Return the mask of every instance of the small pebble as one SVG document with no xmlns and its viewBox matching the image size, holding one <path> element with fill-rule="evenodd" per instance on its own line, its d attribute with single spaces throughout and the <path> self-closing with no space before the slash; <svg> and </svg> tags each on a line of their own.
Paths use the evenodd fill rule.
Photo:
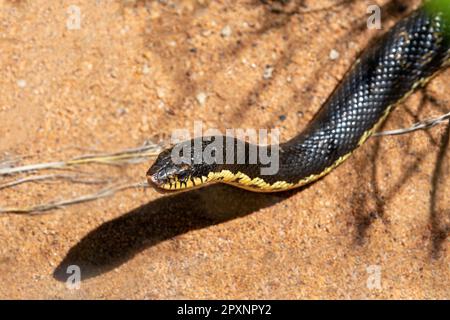
<svg viewBox="0 0 450 320">
<path fill-rule="evenodd" d="M 157 88 L 156 89 L 157 96 L 159 99 L 163 99 L 165 96 L 165 92 L 164 88 L 159 87 Z"/>
<path fill-rule="evenodd" d="M 117 116 L 122 116 L 126 114 L 127 112 L 128 111 L 124 108 L 122 107 L 118 107 L 120 108 L 117 108 L 116 112 Z"/>
<path fill-rule="evenodd" d="M 203 36 L 206 37 L 210 36 L 212 32 L 210 31 L 212 30 L 203 30 L 202 33 Z"/>
<path fill-rule="evenodd" d="M 268 65 L 267 64 L 264 70 L 263 76 L 264 80 L 265 78 L 266 80 L 271 78 L 272 76 L 272 75 L 274 68 L 272 66 Z"/>
<path fill-rule="evenodd" d="M 207 97 L 206 93 L 202 92 L 201 92 L 197 94 L 196 97 L 197 100 L 200 105 L 203 106 L 205 105 Z"/>
<path fill-rule="evenodd" d="M 17 81 L 17 85 L 21 88 L 25 88 L 27 84 L 26 81 L 27 80 L 21 79 Z"/>
<path fill-rule="evenodd" d="M 142 73 L 145 74 L 149 74 L 150 70 L 150 67 L 146 64 L 145 63 L 142 69 Z"/>
<path fill-rule="evenodd" d="M 125 27 L 121 28 L 120 33 L 123 35 L 127 34 L 128 30 L 129 32 L 129 27 L 127 26 L 123 26 Z"/>
<path fill-rule="evenodd" d="M 329 58 L 332 60 L 334 60 L 338 59 L 340 54 L 339 53 L 339 52 L 334 49 L 332 49 L 329 54 Z"/>
<path fill-rule="evenodd" d="M 231 27 L 227 25 L 227 26 L 224 27 L 221 31 L 221 36 L 224 37 L 228 37 L 230 36 L 232 32 Z"/>
<path fill-rule="evenodd" d="M 280 114 L 279 119 L 282 121 L 286 120 L 286 115 L 281 115 Z"/>
<path fill-rule="evenodd" d="M 148 119 L 146 115 L 142 116 L 142 123 L 141 130 L 144 131 L 144 132 L 149 130 L 149 128 Z"/>
</svg>

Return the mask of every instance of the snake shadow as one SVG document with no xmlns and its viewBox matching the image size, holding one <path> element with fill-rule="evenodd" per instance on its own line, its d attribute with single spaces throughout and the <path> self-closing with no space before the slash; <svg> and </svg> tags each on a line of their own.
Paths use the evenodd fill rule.
<svg viewBox="0 0 450 320">
<path fill-rule="evenodd" d="M 284 200 L 301 190 L 295 190 L 272 194 L 255 193 L 221 184 L 216 184 L 198 189 L 161 197 L 149 203 L 139 207 L 117 218 L 103 224 L 89 233 L 74 246 L 69 251 L 63 260 L 53 272 L 54 279 L 65 282 L 70 275 L 66 272 L 69 265 L 76 265 L 80 267 L 83 279 L 95 277 L 116 268 L 130 259 L 138 253 L 161 242 L 190 231 L 204 228 L 248 215 L 260 209 L 271 206 Z"/>
</svg>

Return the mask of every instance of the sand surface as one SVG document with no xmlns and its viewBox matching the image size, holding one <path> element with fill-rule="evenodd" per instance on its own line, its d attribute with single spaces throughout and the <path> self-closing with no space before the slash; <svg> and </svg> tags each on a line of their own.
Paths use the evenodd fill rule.
<svg viewBox="0 0 450 320">
<path fill-rule="evenodd" d="M 72 299 L 97 298 L 149 299 L 242 298 L 306 299 L 325 298 L 450 298 L 449 230 L 450 226 L 450 171 L 449 124 L 443 124 L 429 130 L 398 136 L 372 138 L 331 175 L 298 192 L 268 195 L 251 193 L 219 185 L 171 196 L 162 195 L 151 189 L 134 188 L 94 202 L 69 206 L 40 215 L 0 215 L 0 298 L 43 298 Z M 73 158 L 79 154 L 113 151 L 140 146 L 146 141 L 167 142 L 175 128 L 193 129 L 194 121 L 201 121 L 206 128 L 279 128 L 282 141 L 294 135 L 307 124 L 369 40 L 383 31 L 366 29 L 367 6 L 374 1 L 349 1 L 337 7 L 337 1 L 291 1 L 284 5 L 276 1 L 208 1 L 80 0 L 74 1 L 0 0 L 0 161 L 4 166 L 27 164 Z M 427 87 L 410 97 L 389 116 L 383 130 L 408 127 L 417 121 L 449 112 L 449 69 L 436 77 Z M 99 185 L 58 180 L 27 183 L 0 190 L 0 207 L 21 207 L 84 195 L 100 189 Z M 92 178 L 108 178 L 126 182 L 142 181 L 152 159 L 130 166 L 89 165 L 56 172 L 68 174 L 82 171 Z M 415 1 L 380 1 L 384 31 L 417 5 Z M 65 282 L 68 264 L 80 266 L 82 282 L 79 289 L 69 289 Z M 26 176 L 0 177 L 0 184 Z M 81 15 L 79 28 L 72 16 L 79 8 Z"/>
</svg>

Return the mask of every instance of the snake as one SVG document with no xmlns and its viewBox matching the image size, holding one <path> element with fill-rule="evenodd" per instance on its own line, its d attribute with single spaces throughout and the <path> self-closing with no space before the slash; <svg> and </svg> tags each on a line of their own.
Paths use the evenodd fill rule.
<svg viewBox="0 0 450 320">
<path fill-rule="evenodd" d="M 430 0 L 424 2 L 369 45 L 359 56 L 311 120 L 301 132 L 286 142 L 275 144 L 254 143 L 238 137 L 217 135 L 198 137 L 178 143 L 162 151 L 146 173 L 148 183 L 160 191 L 177 191 L 200 187 L 212 183 L 224 183 L 255 192 L 278 192 L 300 187 L 315 181 L 328 174 L 341 164 L 377 130 L 395 106 L 403 101 L 418 88 L 422 87 L 440 71 L 450 65 L 450 0 Z M 275 170 L 269 174 L 262 172 L 269 167 L 267 159 L 259 155 L 265 155 L 278 162 Z"/>
</svg>

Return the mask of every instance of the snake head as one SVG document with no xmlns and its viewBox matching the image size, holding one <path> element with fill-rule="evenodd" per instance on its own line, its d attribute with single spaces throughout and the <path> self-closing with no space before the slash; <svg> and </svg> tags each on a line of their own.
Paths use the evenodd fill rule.
<svg viewBox="0 0 450 320">
<path fill-rule="evenodd" d="M 150 184 L 158 190 L 180 190 L 199 186 L 207 182 L 208 173 L 216 168 L 216 164 L 208 164 L 203 161 L 198 160 L 198 156 L 202 153 L 204 146 L 202 142 L 200 149 L 190 148 L 182 148 L 193 145 L 194 140 L 183 142 L 161 152 L 154 163 L 147 172 L 147 179 Z"/>
</svg>

